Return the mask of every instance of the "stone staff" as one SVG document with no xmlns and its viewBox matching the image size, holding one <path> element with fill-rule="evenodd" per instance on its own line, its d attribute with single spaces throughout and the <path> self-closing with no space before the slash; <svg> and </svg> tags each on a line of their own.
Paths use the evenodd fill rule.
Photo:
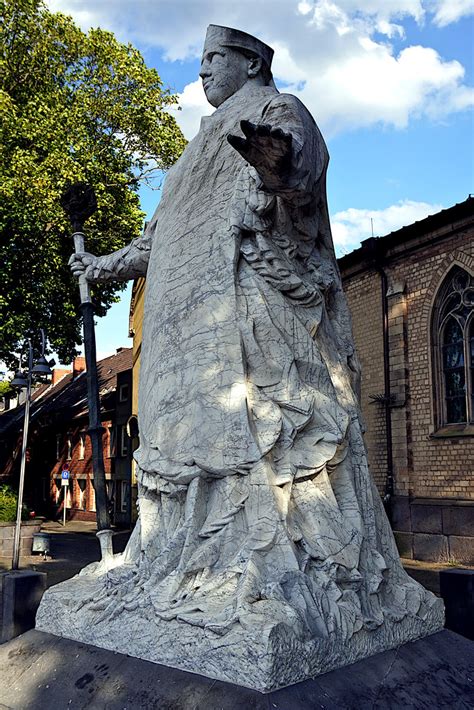
<svg viewBox="0 0 474 710">
<path fill-rule="evenodd" d="M 91 441 L 92 451 L 92 465 L 96 502 L 97 525 L 102 557 L 104 561 L 111 558 L 113 554 L 112 545 L 112 532 L 110 525 L 103 454 L 102 435 L 104 430 L 100 420 L 100 405 L 97 370 L 96 343 L 94 325 L 94 307 L 90 293 L 90 286 L 86 279 L 84 274 L 80 274 L 79 279 L 85 355 L 89 417 L 89 424 L 88 433 Z M 70 186 L 61 197 L 61 205 L 68 216 L 72 226 L 75 252 L 84 252 L 84 222 L 93 215 L 97 208 L 96 197 L 92 187 L 84 183 L 77 182 Z"/>
</svg>

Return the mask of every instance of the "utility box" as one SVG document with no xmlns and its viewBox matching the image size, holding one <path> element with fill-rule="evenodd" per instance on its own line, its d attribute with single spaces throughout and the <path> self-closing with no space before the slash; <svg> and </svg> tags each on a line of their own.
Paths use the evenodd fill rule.
<svg viewBox="0 0 474 710">
<path fill-rule="evenodd" d="M 470 569 L 451 569 L 440 571 L 440 593 L 444 601 L 446 614 L 446 628 L 464 636 L 469 639 L 474 640 L 474 570 Z"/>
<path fill-rule="evenodd" d="M 37 610 L 46 587 L 47 574 L 43 572 L 28 570 L 16 570 L 0 573 L 0 643 L 4 643 L 21 634 L 35 627 L 35 619 Z"/>
</svg>

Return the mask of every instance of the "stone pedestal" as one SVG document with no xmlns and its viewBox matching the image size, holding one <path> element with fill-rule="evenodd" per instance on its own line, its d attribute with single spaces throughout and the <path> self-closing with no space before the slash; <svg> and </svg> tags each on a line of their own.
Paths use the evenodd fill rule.
<svg viewBox="0 0 474 710">
<path fill-rule="evenodd" d="M 431 597 L 432 602 L 424 617 L 409 615 L 398 621 L 385 620 L 378 628 L 370 630 L 363 629 L 344 639 L 339 632 L 325 637 L 300 639 L 287 624 L 275 622 L 259 628 L 237 627 L 222 635 L 172 619 L 168 620 L 158 619 L 149 606 L 144 605 L 117 615 L 99 614 L 79 601 L 91 596 L 97 599 L 99 595 L 94 578 L 78 576 L 49 589 L 37 614 L 36 629 L 128 655 L 235 684 L 263 692 L 267 692 L 296 683 L 403 644 L 439 630 L 443 626 L 444 612 L 442 600 Z"/>
</svg>

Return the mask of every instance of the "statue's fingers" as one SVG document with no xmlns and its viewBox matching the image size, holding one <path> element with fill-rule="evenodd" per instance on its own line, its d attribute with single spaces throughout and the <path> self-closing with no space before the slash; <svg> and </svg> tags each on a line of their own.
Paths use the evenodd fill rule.
<svg viewBox="0 0 474 710">
<path fill-rule="evenodd" d="M 249 145 L 246 139 L 230 134 L 227 137 L 228 142 L 232 147 L 240 153 L 244 153 L 248 151 Z"/>
<path fill-rule="evenodd" d="M 271 137 L 280 140 L 290 143 L 292 139 L 292 135 L 284 131 L 280 128 L 274 128 L 276 129 L 272 129 L 270 133 Z"/>
<path fill-rule="evenodd" d="M 248 138 L 254 135 L 256 131 L 257 127 L 257 125 L 251 122 L 246 120 L 241 120 L 240 125 L 241 129 L 245 136 Z"/>
<path fill-rule="evenodd" d="M 272 129 L 271 125 L 269 124 L 258 124 L 256 127 L 256 133 L 258 136 L 265 137 L 270 136 Z"/>
<path fill-rule="evenodd" d="M 86 252 L 77 252 L 72 254 L 69 260 L 69 265 L 72 265 L 74 263 L 87 265 L 92 263 L 93 256 Z"/>
</svg>

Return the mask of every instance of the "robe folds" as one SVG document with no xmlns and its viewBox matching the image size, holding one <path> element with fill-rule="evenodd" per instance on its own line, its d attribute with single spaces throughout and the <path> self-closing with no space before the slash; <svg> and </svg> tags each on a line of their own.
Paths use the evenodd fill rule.
<svg viewBox="0 0 474 710">
<path fill-rule="evenodd" d="M 146 231 L 151 244 L 146 286 L 139 396 L 140 448 L 134 453 L 138 466 L 141 531 L 129 545 L 128 561 L 147 566 L 139 603 L 151 605 L 159 619 L 175 618 L 222 635 L 234 625 L 286 623 L 301 637 L 328 636 L 337 630 L 346 639 L 364 627 L 369 629 L 410 614 L 424 616 L 432 603 L 431 595 L 404 574 L 382 505 L 369 475 L 356 394 L 359 371 L 352 341 L 351 326 L 332 245 L 326 198 L 327 149 L 315 122 L 299 100 L 269 87 L 243 88 L 202 121 L 200 130 L 167 176 L 162 199 Z M 257 173 L 227 142 L 228 134 L 240 135 L 241 119 L 280 128 L 292 136 L 291 170 L 270 191 Z"/>
</svg>

